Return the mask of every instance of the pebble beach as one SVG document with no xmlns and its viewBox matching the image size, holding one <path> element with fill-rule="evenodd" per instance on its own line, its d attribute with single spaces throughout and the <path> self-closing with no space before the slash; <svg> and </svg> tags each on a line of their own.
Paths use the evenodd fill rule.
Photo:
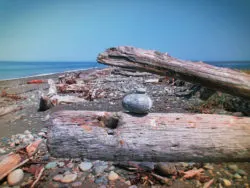
<svg viewBox="0 0 250 188">
<path fill-rule="evenodd" d="M 115 112 L 124 111 L 122 104 L 122 100 L 126 95 L 134 93 L 142 87 L 153 102 L 152 108 L 150 109 L 149 113 L 159 112 L 164 113 L 201 113 L 199 106 L 203 105 L 204 101 L 200 99 L 201 91 L 193 84 L 179 80 L 175 80 L 155 75 L 149 73 L 130 71 L 117 68 L 106 68 L 102 69 L 93 69 L 25 78 L 19 79 L 0 81 L 0 89 L 1 93 L 0 104 L 2 111 L 13 106 L 13 111 L 0 116 L 0 155 L 4 156 L 10 152 L 14 152 L 38 139 L 42 139 L 42 143 L 39 148 L 34 158 L 35 163 L 28 163 L 18 168 L 18 170 L 13 172 L 0 182 L 2 187 L 9 187 L 15 185 L 22 187 L 31 187 L 37 177 L 41 169 L 45 169 L 35 187 L 128 187 L 132 188 L 153 186 L 160 187 L 249 187 L 250 183 L 250 163 L 203 163 L 185 162 L 173 163 L 141 162 L 127 161 L 123 162 L 82 159 L 59 159 L 49 155 L 46 145 L 47 123 L 52 113 L 62 110 L 77 110 L 106 111 Z M 50 79 L 59 84 L 62 77 L 77 79 L 77 83 L 83 84 L 87 89 L 83 92 L 71 91 L 76 88 L 61 88 L 60 95 L 65 96 L 72 96 L 85 100 L 82 102 L 63 104 L 58 104 L 45 111 L 39 111 L 40 99 L 42 95 L 47 95 L 49 91 L 49 87 L 48 80 Z M 211 109 L 210 113 L 244 116 L 241 112 L 230 112 L 218 106 Z M 44 83 L 34 84 L 26 84 L 31 80 L 42 80 Z"/>
</svg>

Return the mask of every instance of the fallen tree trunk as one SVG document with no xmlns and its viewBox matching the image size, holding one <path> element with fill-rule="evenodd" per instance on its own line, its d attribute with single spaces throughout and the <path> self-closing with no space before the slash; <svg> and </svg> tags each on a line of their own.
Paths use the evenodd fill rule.
<svg viewBox="0 0 250 188">
<path fill-rule="evenodd" d="M 250 162 L 250 118 L 246 117 L 238 117 L 222 115 L 204 114 L 187 114 L 171 113 L 167 114 L 157 113 L 153 113 L 143 116 L 134 116 L 124 113 L 99 112 L 89 111 L 60 111 L 53 114 L 50 120 L 50 126 L 48 134 L 48 147 L 52 156 L 57 157 L 77 158 L 82 157 L 90 159 L 110 160 L 114 160 L 152 161 L 195 161 L 210 162 L 214 161 L 218 162 L 223 161 L 246 161 Z"/>
<path fill-rule="evenodd" d="M 250 76 L 244 73 L 234 70 L 226 68 L 222 68 L 206 64 L 202 62 L 196 62 L 186 61 L 174 58 L 170 56 L 166 53 L 161 53 L 156 51 L 150 50 L 146 50 L 132 47 L 122 46 L 121 47 L 111 48 L 100 54 L 97 59 L 98 63 L 126 68 L 130 68 L 135 69 L 142 71 L 150 72 L 161 75 L 165 75 L 196 83 L 199 83 L 206 87 L 248 99 L 250 99 Z"/>
</svg>

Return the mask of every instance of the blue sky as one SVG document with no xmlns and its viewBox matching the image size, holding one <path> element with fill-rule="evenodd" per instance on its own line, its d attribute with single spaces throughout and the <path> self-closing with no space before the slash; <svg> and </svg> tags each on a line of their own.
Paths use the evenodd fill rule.
<svg viewBox="0 0 250 188">
<path fill-rule="evenodd" d="M 236 60 L 250 60 L 250 0 L 214 0 L 40 0 L 0 0 L 0 60 L 29 61 L 94 61 L 99 53 L 109 47 L 121 45 L 130 45 L 147 49 L 154 49 L 163 52 L 168 52 L 173 56 L 184 59 L 209 61 Z"/>
</svg>

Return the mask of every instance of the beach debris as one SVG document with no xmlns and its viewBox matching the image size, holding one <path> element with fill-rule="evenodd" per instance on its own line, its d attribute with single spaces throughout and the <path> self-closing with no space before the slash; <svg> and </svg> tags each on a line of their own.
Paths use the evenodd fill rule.
<svg viewBox="0 0 250 188">
<path fill-rule="evenodd" d="M 191 179 L 196 177 L 200 178 L 199 177 L 202 175 L 200 174 L 204 172 L 204 169 L 200 168 L 202 169 L 195 170 L 191 170 L 184 172 L 184 176 L 182 176 L 186 179 Z"/>
<path fill-rule="evenodd" d="M 7 180 L 9 185 L 12 186 L 19 184 L 23 179 L 24 175 L 24 173 L 22 169 L 17 169 L 13 171 L 8 175 Z"/>
<path fill-rule="evenodd" d="M 130 112 L 139 114 L 143 114 L 148 113 L 151 108 L 153 103 L 149 96 L 145 94 L 145 92 L 144 90 L 140 88 L 139 90 L 138 88 L 135 94 L 130 94 L 125 96 L 122 101 L 122 105 L 124 109 Z"/>
<path fill-rule="evenodd" d="M 23 109 L 23 107 L 21 106 L 15 105 L 11 105 L 13 106 L 4 107 L 0 107 L 0 117 L 8 114 L 12 112 L 15 112 Z"/>
<path fill-rule="evenodd" d="M 20 96 L 16 94 L 10 94 L 8 93 L 4 90 L 2 91 L 0 96 L 2 97 L 9 98 L 15 100 L 24 100 L 28 98 L 26 97 Z"/>
<path fill-rule="evenodd" d="M 36 152 L 39 145 L 37 140 L 26 147 L 20 149 L 14 153 L 10 153 L 0 157 L 0 181 L 12 171 L 28 162 L 29 161 L 31 156 L 33 156 Z M 40 140 L 39 143 L 41 143 Z"/>
<path fill-rule="evenodd" d="M 42 80 L 31 80 L 26 82 L 28 83 L 26 84 L 39 84 L 46 83 L 46 81 Z"/>
<path fill-rule="evenodd" d="M 39 168 L 39 172 L 37 178 L 35 175 L 36 180 L 32 183 L 31 188 L 34 188 L 36 184 L 40 179 L 43 173 L 44 169 L 44 168 L 43 166 L 40 170 Z"/>
</svg>

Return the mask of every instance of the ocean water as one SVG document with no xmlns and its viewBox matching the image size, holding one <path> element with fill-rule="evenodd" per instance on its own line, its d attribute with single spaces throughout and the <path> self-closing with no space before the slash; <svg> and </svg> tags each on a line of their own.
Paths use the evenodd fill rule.
<svg viewBox="0 0 250 188">
<path fill-rule="evenodd" d="M 27 77 L 31 76 L 48 74 L 64 72 L 66 71 L 79 70 L 94 68 L 100 68 L 105 67 L 105 66 L 96 62 L 8 62 L 0 61 L 0 80 L 11 79 L 16 78 Z"/>
<path fill-rule="evenodd" d="M 96 62 L 8 62 L 0 61 L 0 80 L 10 79 L 17 78 L 32 76 L 46 74 L 56 73 L 74 70 L 79 70 L 92 68 L 97 67 L 101 68 L 105 66 Z M 222 67 L 226 67 L 240 69 L 250 69 L 250 61 L 243 61 L 239 62 L 205 62 L 212 65 Z"/>
</svg>

